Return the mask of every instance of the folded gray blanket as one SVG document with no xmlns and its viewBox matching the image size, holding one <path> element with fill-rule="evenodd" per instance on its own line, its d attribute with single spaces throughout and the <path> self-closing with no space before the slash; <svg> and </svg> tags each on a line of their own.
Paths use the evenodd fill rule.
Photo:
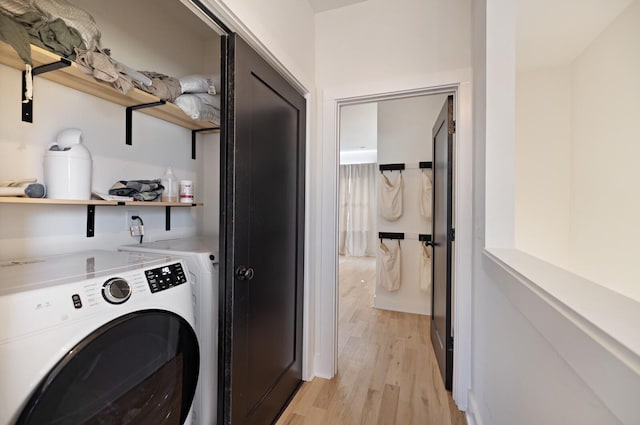
<svg viewBox="0 0 640 425">
<path fill-rule="evenodd" d="M 154 180 L 140 180 L 118 181 L 110 188 L 108 192 L 111 195 L 124 196 L 129 196 L 139 201 L 152 201 L 158 198 L 162 193 L 164 189 L 164 186 L 160 184 L 160 179 Z"/>
</svg>

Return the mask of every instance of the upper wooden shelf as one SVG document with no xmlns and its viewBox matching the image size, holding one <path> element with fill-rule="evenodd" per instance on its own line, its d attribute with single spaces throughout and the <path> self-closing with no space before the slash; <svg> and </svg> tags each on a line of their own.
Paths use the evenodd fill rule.
<svg viewBox="0 0 640 425">
<path fill-rule="evenodd" d="M 41 74 L 36 78 L 44 78 L 94 96 L 126 107 L 139 105 L 159 101 L 157 97 L 136 88 L 133 89 L 126 94 L 121 93 L 108 84 L 97 80 L 91 76 L 84 73 L 76 63 L 72 62 L 71 66 L 54 71 Z M 196 121 L 187 116 L 179 107 L 168 102 L 163 105 L 151 108 L 140 109 L 139 112 L 147 114 L 168 122 L 193 130 L 200 130 L 219 126 L 219 124 L 206 121 Z M 0 41 L 0 63 L 24 71 L 24 63 L 10 45 Z M 59 61 L 61 57 L 39 47 L 32 45 L 31 50 L 33 65 L 35 67 Z"/>
</svg>

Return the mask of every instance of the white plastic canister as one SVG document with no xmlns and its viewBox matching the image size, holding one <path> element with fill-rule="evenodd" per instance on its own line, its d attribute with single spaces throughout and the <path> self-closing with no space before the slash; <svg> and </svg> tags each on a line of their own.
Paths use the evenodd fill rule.
<svg viewBox="0 0 640 425">
<path fill-rule="evenodd" d="M 87 200 L 91 198 L 92 158 L 87 148 L 82 143 L 82 133 L 80 129 L 66 129 L 57 134 L 56 143 L 49 144 L 44 159 L 44 177 L 47 188 L 47 198 L 60 199 L 76 199 Z"/>
</svg>

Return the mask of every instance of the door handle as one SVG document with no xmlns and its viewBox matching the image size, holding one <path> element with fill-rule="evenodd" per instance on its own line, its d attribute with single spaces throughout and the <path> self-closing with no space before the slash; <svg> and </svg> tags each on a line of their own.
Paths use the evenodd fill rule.
<svg viewBox="0 0 640 425">
<path fill-rule="evenodd" d="M 245 280 L 249 281 L 253 279 L 255 274 L 254 270 L 253 268 L 240 265 L 236 270 L 236 277 L 240 280 Z"/>
</svg>

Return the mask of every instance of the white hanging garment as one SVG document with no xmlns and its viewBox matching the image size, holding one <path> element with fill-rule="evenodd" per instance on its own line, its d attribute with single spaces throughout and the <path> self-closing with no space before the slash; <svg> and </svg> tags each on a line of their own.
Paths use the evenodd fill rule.
<svg viewBox="0 0 640 425">
<path fill-rule="evenodd" d="M 388 291 L 396 291 L 400 288 L 401 280 L 401 259 L 400 242 L 398 239 L 396 244 L 392 244 L 388 247 L 382 240 L 380 243 L 380 282 L 382 287 Z"/>
<path fill-rule="evenodd" d="M 423 243 L 421 243 L 420 255 L 419 274 L 419 279 L 418 281 L 420 290 L 426 292 L 431 293 L 432 277 L 432 270 L 431 255 L 430 248 Z"/>
<path fill-rule="evenodd" d="M 403 184 L 402 174 L 400 171 L 394 185 L 383 173 L 381 173 L 380 184 L 380 194 L 379 198 L 380 212 L 383 218 L 389 221 L 396 221 L 402 216 L 403 200 L 403 192 L 402 194 Z"/>
<path fill-rule="evenodd" d="M 426 220 L 431 220 L 432 216 L 432 198 L 433 188 L 431 176 L 430 176 L 428 171 L 422 169 L 422 174 L 420 182 L 420 197 L 419 201 L 420 213 Z"/>
</svg>

